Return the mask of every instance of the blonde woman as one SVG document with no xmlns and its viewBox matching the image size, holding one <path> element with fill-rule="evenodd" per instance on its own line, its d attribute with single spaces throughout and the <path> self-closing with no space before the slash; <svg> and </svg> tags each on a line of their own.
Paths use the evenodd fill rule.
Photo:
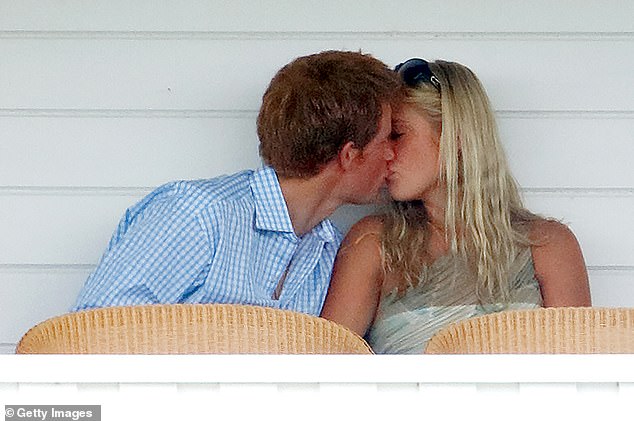
<svg viewBox="0 0 634 421">
<path fill-rule="evenodd" d="M 406 101 L 393 117 L 392 137 L 395 157 L 389 164 L 387 183 L 393 202 L 386 214 L 364 218 L 351 228 L 338 254 L 322 316 L 342 324 L 365 337 L 377 353 L 421 353 L 430 337 L 439 329 L 454 321 L 501 310 L 555 306 L 590 306 L 591 302 L 587 274 L 581 250 L 573 233 L 563 224 L 534 214 L 524 208 L 516 182 L 510 173 L 498 135 L 493 112 L 483 86 L 469 69 L 457 63 L 438 61 L 429 63 L 421 59 L 410 59 L 396 68 L 406 87 Z"/>
</svg>

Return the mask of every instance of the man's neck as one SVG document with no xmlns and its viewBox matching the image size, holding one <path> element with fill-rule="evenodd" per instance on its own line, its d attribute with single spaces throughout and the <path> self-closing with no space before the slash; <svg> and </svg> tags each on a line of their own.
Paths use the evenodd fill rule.
<svg viewBox="0 0 634 421">
<path fill-rule="evenodd" d="M 337 184 L 336 178 L 331 175 L 328 171 L 322 171 L 321 173 L 308 179 L 290 178 L 285 178 L 279 177 L 280 186 L 288 209 L 290 218 L 295 232 L 298 237 L 303 235 L 311 230 L 323 220 L 332 214 L 344 202 L 335 195 Z"/>
</svg>

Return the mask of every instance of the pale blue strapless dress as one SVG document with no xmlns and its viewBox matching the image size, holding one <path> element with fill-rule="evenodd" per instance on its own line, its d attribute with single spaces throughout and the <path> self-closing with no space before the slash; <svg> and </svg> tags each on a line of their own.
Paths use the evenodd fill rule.
<svg viewBox="0 0 634 421">
<path fill-rule="evenodd" d="M 476 316 L 505 310 L 538 308 L 542 306 L 542 297 L 538 281 L 536 279 L 530 249 L 526 249 L 517 256 L 512 270 L 511 299 L 509 304 L 478 304 L 475 289 L 475 275 L 468 270 L 465 263 L 461 263 L 455 259 L 445 257 L 438 259 L 421 274 L 421 281 L 416 287 L 411 287 L 400 295 L 395 291 L 382 297 L 374 322 L 365 338 L 376 354 L 422 354 L 427 342 L 438 330 L 453 322 Z"/>
</svg>

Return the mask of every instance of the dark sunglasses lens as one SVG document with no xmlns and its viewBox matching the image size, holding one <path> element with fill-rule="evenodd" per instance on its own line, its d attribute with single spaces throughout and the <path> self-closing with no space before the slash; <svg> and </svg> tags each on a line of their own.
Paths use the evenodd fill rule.
<svg viewBox="0 0 634 421">
<path fill-rule="evenodd" d="M 433 76 L 426 61 L 421 59 L 410 59 L 403 63 L 402 63 L 395 67 L 395 71 L 399 74 L 407 85 L 411 87 L 415 87 L 422 82 L 429 82 Z"/>
</svg>

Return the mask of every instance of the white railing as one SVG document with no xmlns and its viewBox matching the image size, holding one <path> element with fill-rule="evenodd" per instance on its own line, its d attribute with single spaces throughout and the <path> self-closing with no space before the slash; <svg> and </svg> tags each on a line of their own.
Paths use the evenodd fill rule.
<svg viewBox="0 0 634 421">
<path fill-rule="evenodd" d="M 102 405 L 102 420 L 207 419 L 272 419 L 276 420 L 333 419 L 433 419 L 527 419 L 634 419 L 634 355 L 522 355 L 426 356 L 310 356 L 188 355 L 182 356 L 0 355 L 0 405 Z"/>
</svg>

